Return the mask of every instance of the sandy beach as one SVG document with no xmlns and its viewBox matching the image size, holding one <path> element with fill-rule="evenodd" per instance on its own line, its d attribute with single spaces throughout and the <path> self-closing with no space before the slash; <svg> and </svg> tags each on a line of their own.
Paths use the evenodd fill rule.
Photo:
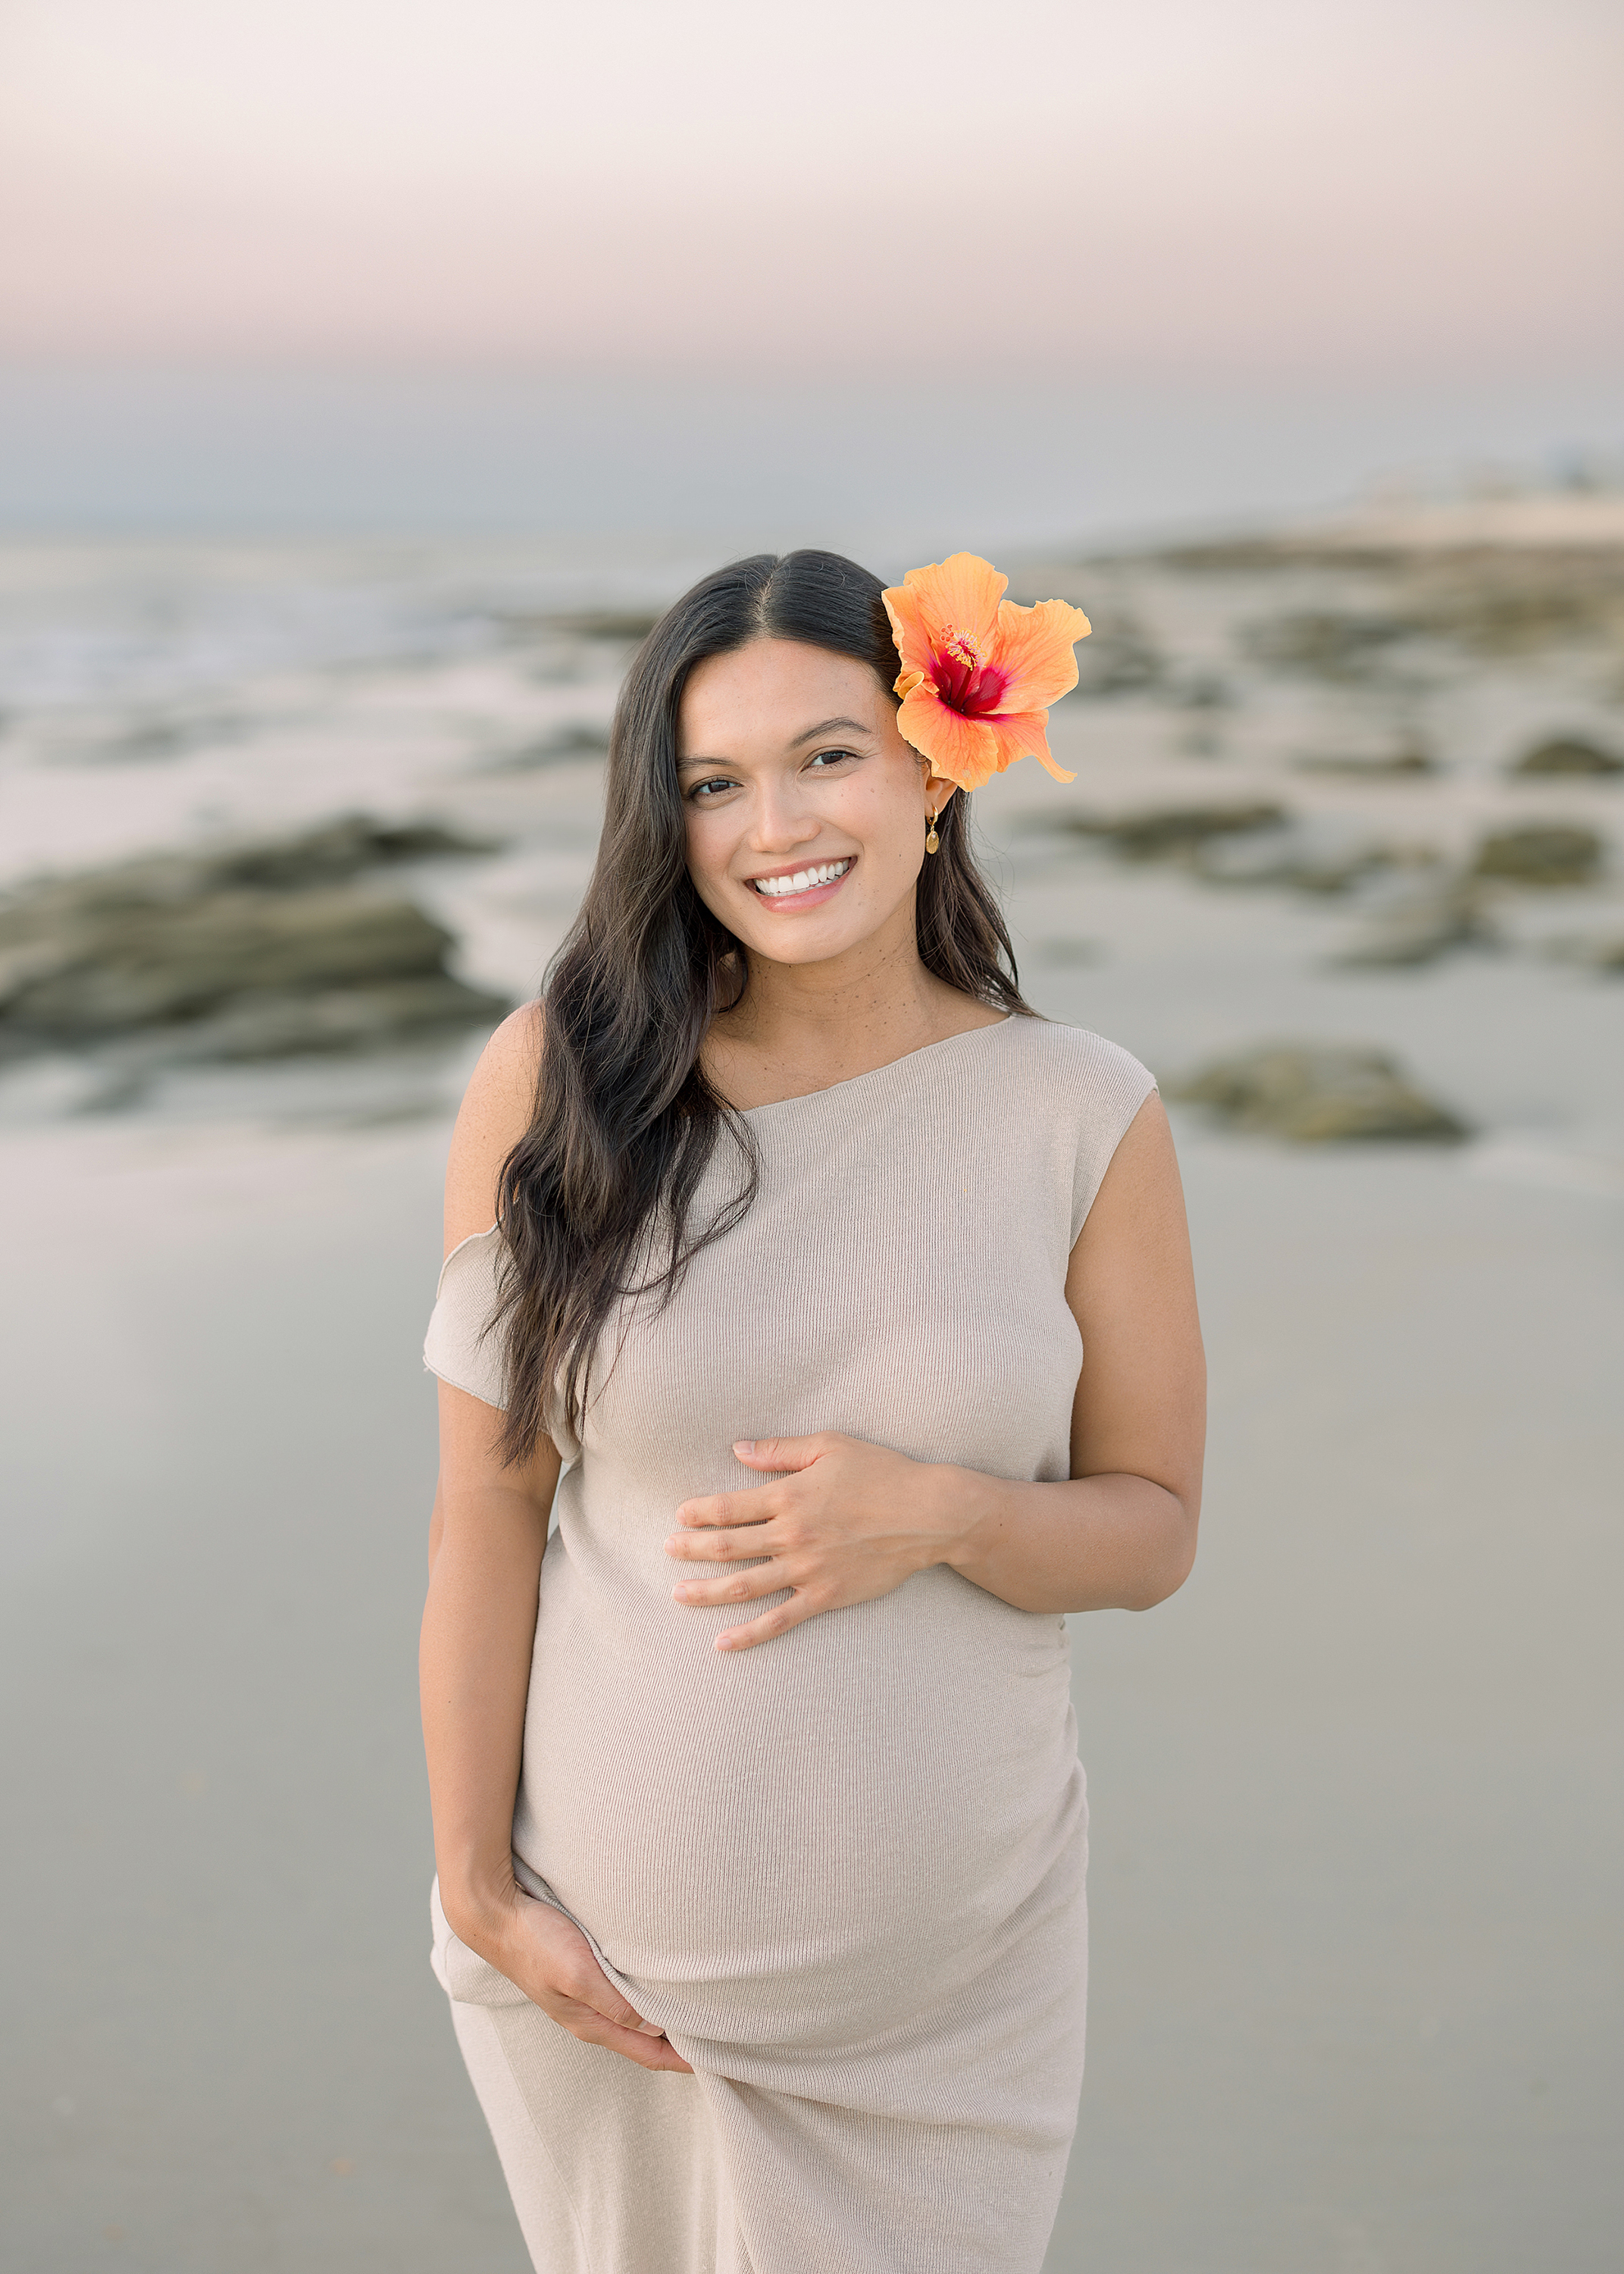
<svg viewBox="0 0 1624 2274">
<path fill-rule="evenodd" d="M 1624 514 L 1607 498 L 1376 521 L 1019 571 L 1017 596 L 1077 599 L 1098 625 L 1053 736 L 1067 788 L 1024 764 L 976 797 L 1033 1002 L 1135 1050 L 1175 1100 L 1213 1376 L 1213 1433 L 1201 1558 L 1186 1589 L 1154 1614 L 1074 1620 L 1077 1707 L 1093 1811 L 1090 2072 L 1049 2274 L 1612 2274 L 1624 2208 L 1613 2145 L 1624 2084 L 1616 1595 L 1624 1059 Z M 7 1697 L 7 1882 L 0 2256 L 64 2274 L 521 2274 L 525 2256 L 426 1962 L 430 1837 L 416 1721 L 415 1648 L 433 1462 L 433 1398 L 417 1354 L 439 1257 L 439 1177 L 478 1020 L 313 1055 L 244 1042 L 241 1005 L 139 1031 L 48 1031 L 37 1004 L 0 1071 L 9 1279 L 0 1678 Z M 529 992 L 580 893 L 596 841 L 603 733 L 635 624 L 692 566 L 670 553 L 576 579 L 539 552 L 8 548 L 10 720 L 0 747 L 0 879 L 26 913 L 35 878 L 305 833 L 344 813 L 433 822 L 492 852 L 410 858 L 342 890 L 405 896 L 450 938 L 444 975 L 498 997 Z M 1177 1098 L 1190 1074 L 1271 1043 L 1373 1050 L 1464 1133 L 1460 1142 L 1295 1142 Z M 1527 764 L 1554 742 L 1602 761 Z"/>
</svg>

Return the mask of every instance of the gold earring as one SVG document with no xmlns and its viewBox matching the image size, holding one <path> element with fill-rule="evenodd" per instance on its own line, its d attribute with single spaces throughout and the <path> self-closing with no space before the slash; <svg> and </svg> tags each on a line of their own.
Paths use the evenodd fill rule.
<svg viewBox="0 0 1624 2274">
<path fill-rule="evenodd" d="M 925 842 L 925 848 L 928 855 L 936 855 L 939 849 L 939 839 L 936 825 L 937 817 L 936 809 L 931 807 L 929 810 L 928 829 Z"/>
</svg>

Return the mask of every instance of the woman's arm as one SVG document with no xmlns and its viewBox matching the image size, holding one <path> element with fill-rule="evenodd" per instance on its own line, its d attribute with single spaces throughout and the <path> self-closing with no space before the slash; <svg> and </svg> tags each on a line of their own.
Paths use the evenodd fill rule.
<svg viewBox="0 0 1624 2274">
<path fill-rule="evenodd" d="M 549 1442 L 523 1471 L 503 1471 L 494 1445 L 500 1416 L 470 1395 L 443 1382 L 440 1386 L 440 1465 L 432 1535 L 431 1573 L 420 1649 L 421 1698 L 442 1905 L 458 1935 L 507 1902 L 513 1885 L 510 1833 L 518 1782 L 540 1570 L 560 1457 Z"/>
<path fill-rule="evenodd" d="M 695 1605 L 745 1602 L 790 1585 L 792 1600 L 718 1638 L 718 1648 L 745 1647 L 782 1632 L 817 1612 L 890 1592 L 914 1571 L 944 1562 L 1015 1607 L 1036 1612 L 1152 1607 L 1181 1585 L 1194 1559 L 1205 1432 L 1205 1371 L 1183 1196 L 1167 1115 L 1153 1095 L 1119 1144 L 1071 1258 L 1065 1292 L 1083 1338 L 1086 1357 L 1072 1414 L 1071 1481 L 1013 1483 L 952 1465 L 927 1465 L 835 1434 L 737 1447 L 746 1465 L 789 1474 L 781 1484 L 685 1503 L 667 1553 L 688 1561 L 770 1558 L 744 1573 L 680 1584 L 677 1600 Z"/>
<path fill-rule="evenodd" d="M 545 1438 L 524 1465 L 506 1467 L 500 1454 L 500 1415 L 468 1392 L 440 1383 L 440 1472 L 431 1526 L 429 1587 L 420 1651 L 422 1707 L 441 1902 L 452 1931 L 577 2037 L 621 2052 L 647 2067 L 685 2069 L 687 2065 L 608 1983 L 580 1931 L 555 1908 L 531 1899 L 513 1875 L 510 1834 L 521 1766 L 539 1576 L 560 1464 L 557 1449 Z M 534 1079 L 534 1014 L 517 1013 L 493 1038 L 472 1081 L 454 1137 L 447 1186 L 446 1252 L 493 1222 L 500 1167 L 528 1122 Z"/>
<path fill-rule="evenodd" d="M 961 1471 L 955 1497 L 966 1529 L 950 1561 L 962 1574 L 1023 1609 L 1150 1608 L 1180 1587 L 1193 1564 L 1200 1502 L 1206 1425 L 1206 1373 L 1182 1184 L 1165 1110 L 1153 1093 L 1118 1146 L 1071 1257 L 1065 1293 L 1082 1337 L 1086 1358 L 1073 1405 L 1070 1484 L 1008 1484 Z"/>
</svg>

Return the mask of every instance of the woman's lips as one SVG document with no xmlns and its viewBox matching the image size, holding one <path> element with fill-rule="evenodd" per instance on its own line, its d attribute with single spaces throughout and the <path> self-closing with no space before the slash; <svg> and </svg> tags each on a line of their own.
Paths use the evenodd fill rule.
<svg viewBox="0 0 1624 2274">
<path fill-rule="evenodd" d="M 772 877 L 748 879 L 748 888 L 760 901 L 772 908 L 798 910 L 823 903 L 841 887 L 854 865 L 856 856 L 851 855 L 834 862 L 808 863 L 805 869 Z"/>
</svg>

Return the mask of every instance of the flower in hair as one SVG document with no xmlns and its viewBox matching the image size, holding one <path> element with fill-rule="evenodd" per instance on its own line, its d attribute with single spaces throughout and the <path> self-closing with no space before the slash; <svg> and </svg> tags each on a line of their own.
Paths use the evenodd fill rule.
<svg viewBox="0 0 1624 2274">
<path fill-rule="evenodd" d="M 893 689 L 902 698 L 897 723 L 904 737 L 929 760 L 933 772 L 972 791 L 1026 755 L 1035 756 L 1057 781 L 1075 779 L 1055 764 L 1047 740 L 1048 708 L 1076 685 L 1079 674 L 1072 646 L 1091 630 L 1085 614 L 1058 599 L 1026 607 L 1004 599 L 1008 580 L 979 557 L 960 552 L 942 563 L 908 571 L 901 586 L 883 592 L 902 666 Z"/>
</svg>

